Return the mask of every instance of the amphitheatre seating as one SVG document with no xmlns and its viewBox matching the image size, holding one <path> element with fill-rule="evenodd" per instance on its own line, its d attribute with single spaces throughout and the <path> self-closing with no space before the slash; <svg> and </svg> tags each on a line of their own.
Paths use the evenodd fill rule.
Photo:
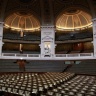
<svg viewBox="0 0 96 96">
<path fill-rule="evenodd" d="M 76 76 L 70 80 L 67 81 L 55 87 L 50 90 L 48 90 L 46 94 L 42 94 L 41 96 L 96 96 L 96 91 L 95 93 L 96 87 L 96 77 L 94 76 L 90 76 L 78 75 Z"/>
<path fill-rule="evenodd" d="M 58 41 L 70 40 L 70 35 L 68 34 L 64 34 L 66 35 L 62 35 L 57 38 L 57 42 Z"/>
<path fill-rule="evenodd" d="M 88 38 L 92 38 L 92 32 L 83 32 L 75 34 L 75 38 L 78 39 L 83 39 Z"/>
<path fill-rule="evenodd" d="M 14 50 L 15 51 L 9 50 L 2 50 L 2 53 L 20 53 L 19 49 L 18 51 Z"/>
<path fill-rule="evenodd" d="M 66 51 L 61 51 L 55 53 L 57 54 L 67 54 L 68 53 L 67 49 Z"/>
<path fill-rule="evenodd" d="M 22 55 L 23 54 L 40 54 L 40 52 L 38 51 L 23 51 Z M 17 53 L 15 54 L 19 53 L 18 54 L 20 53 L 19 49 L 18 51 L 7 50 L 3 50 L 2 53 Z"/>
<path fill-rule="evenodd" d="M 76 75 L 73 73 L 66 72 L 62 73 L 58 72 L 48 72 L 46 73 L 10 73 L 12 74 L 6 73 L 0 74 L 0 92 L 3 94 L 9 94 L 9 95 L 10 96 L 10 94 L 13 94 L 16 96 L 96 96 L 96 76 L 79 75 Z"/>
<path fill-rule="evenodd" d="M 23 37 L 23 40 L 28 41 L 40 41 L 40 37 L 35 35 L 27 35 Z"/>
<path fill-rule="evenodd" d="M 13 73 L 9 74 L 7 73 L 1 74 L 0 79 L 0 92 L 7 93 L 14 94 L 16 95 L 17 93 L 17 96 L 21 95 L 26 96 L 37 96 L 39 94 L 45 94 L 46 92 L 46 95 L 49 91 L 50 90 L 54 88 L 52 87 L 55 87 L 63 82 L 67 81 L 68 80 L 74 76 L 76 74 L 72 73 L 67 73 L 69 72 L 61 73 L 58 72 L 57 74 L 56 72 L 52 73 L 46 72 L 48 73 L 15 73 L 11 74 Z"/>
<path fill-rule="evenodd" d="M 92 50 L 85 50 L 81 53 L 92 53 L 94 51 Z"/>
<path fill-rule="evenodd" d="M 83 39 L 88 38 L 92 38 L 93 34 L 92 36 L 92 32 L 80 32 L 78 33 L 79 32 L 72 34 L 68 34 L 70 33 L 60 35 L 58 38 L 56 38 L 57 41 L 61 41 L 70 40 Z"/>
<path fill-rule="evenodd" d="M 21 37 L 20 38 L 20 33 L 18 32 L 5 32 L 3 36 L 3 39 L 15 40 L 19 40 L 30 41 L 35 41 L 33 40 L 38 41 L 40 41 L 40 36 L 29 34 L 25 35 L 27 36 Z"/>
<path fill-rule="evenodd" d="M 14 33 L 16 32 L 5 32 L 3 36 L 3 39 L 16 40 L 21 40 L 20 35 L 20 33 L 18 32 Z"/>
<path fill-rule="evenodd" d="M 69 54 L 80 53 L 82 51 L 78 50 L 71 50 L 73 51 L 69 52 Z"/>
</svg>

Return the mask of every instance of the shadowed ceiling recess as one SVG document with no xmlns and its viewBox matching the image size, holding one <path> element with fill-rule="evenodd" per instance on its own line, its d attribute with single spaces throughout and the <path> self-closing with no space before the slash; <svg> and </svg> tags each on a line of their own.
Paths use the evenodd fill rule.
<svg viewBox="0 0 96 96">
<path fill-rule="evenodd" d="M 32 1 L 30 0 L 19 0 L 20 2 L 25 3 L 30 3 Z"/>
</svg>

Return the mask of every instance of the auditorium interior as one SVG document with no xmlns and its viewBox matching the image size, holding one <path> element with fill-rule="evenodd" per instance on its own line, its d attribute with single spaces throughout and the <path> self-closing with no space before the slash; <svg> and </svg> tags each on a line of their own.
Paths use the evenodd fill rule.
<svg viewBox="0 0 96 96">
<path fill-rule="evenodd" d="M 0 0 L 0 96 L 96 96 L 96 0 Z"/>
</svg>

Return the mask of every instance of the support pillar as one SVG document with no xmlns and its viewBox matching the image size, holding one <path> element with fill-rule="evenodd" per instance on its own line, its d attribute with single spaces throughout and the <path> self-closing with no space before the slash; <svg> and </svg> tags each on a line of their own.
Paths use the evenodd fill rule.
<svg viewBox="0 0 96 96">
<path fill-rule="evenodd" d="M 94 57 L 96 57 L 96 18 L 95 18 L 92 20 L 93 24 L 93 41 L 94 53 Z"/>
<path fill-rule="evenodd" d="M 3 41 L 2 43 L 3 35 L 3 22 L 0 22 L 0 57 L 2 54 L 2 49 Z"/>
<path fill-rule="evenodd" d="M 2 42 L 3 36 L 3 30 L 4 18 L 6 8 L 8 0 L 3 0 L 2 2 L 0 15 L 0 56 L 2 56 L 2 47 L 4 43 Z"/>
<path fill-rule="evenodd" d="M 41 33 L 42 31 L 41 36 L 41 57 L 54 57 L 55 51 L 55 36 L 54 38 L 55 35 L 54 30 L 54 26 L 42 26 L 41 29 Z"/>
<path fill-rule="evenodd" d="M 42 8 L 41 9 L 41 20 L 42 18 L 41 25 L 41 42 L 40 46 L 41 50 L 41 58 L 45 57 L 54 58 L 55 54 L 55 34 L 54 21 L 53 10 L 52 12 L 53 9 L 52 4 L 52 0 L 40 0 L 41 4 L 40 2 Z"/>
</svg>

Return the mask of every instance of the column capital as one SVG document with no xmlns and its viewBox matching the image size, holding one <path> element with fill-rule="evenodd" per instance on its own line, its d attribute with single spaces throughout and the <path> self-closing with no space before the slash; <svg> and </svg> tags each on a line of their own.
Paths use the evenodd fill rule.
<svg viewBox="0 0 96 96">
<path fill-rule="evenodd" d="M 4 27 L 4 22 L 1 22 L 0 20 L 0 25 L 3 25 Z"/>
<path fill-rule="evenodd" d="M 4 22 L 0 21 L 0 24 L 4 24 Z"/>
<path fill-rule="evenodd" d="M 96 21 L 96 18 L 94 18 L 93 17 L 92 22 Z"/>
<path fill-rule="evenodd" d="M 54 26 L 41 26 L 41 28 L 54 28 Z"/>
<path fill-rule="evenodd" d="M 2 45 L 6 43 L 2 42 Z"/>
</svg>

